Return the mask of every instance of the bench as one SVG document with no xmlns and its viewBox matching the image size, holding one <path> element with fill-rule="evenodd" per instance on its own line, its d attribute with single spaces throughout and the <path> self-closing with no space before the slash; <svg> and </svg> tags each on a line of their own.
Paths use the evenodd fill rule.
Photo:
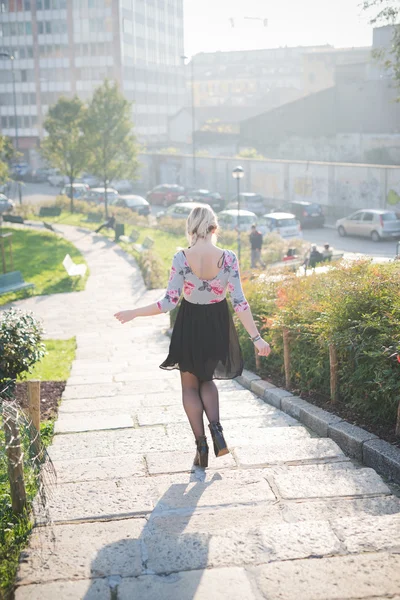
<svg viewBox="0 0 400 600">
<path fill-rule="evenodd" d="M 69 254 L 67 254 L 64 259 L 62 263 L 69 276 L 73 277 L 74 276 L 79 276 L 83 277 L 86 273 L 87 267 L 85 264 L 75 264 Z"/>
<path fill-rule="evenodd" d="M 22 224 L 24 223 L 24 220 L 22 216 L 9 214 L 5 214 L 4 216 L 3 214 L 3 221 L 8 222 Z"/>
<path fill-rule="evenodd" d="M 27 289 L 34 287 L 34 283 L 26 283 L 23 279 L 22 275 L 20 271 L 15 271 L 0 275 L 0 295 L 11 292 Z"/>
<path fill-rule="evenodd" d="M 55 232 L 55 230 L 51 224 L 46 222 L 43 222 L 44 227 L 50 231 Z"/>
<path fill-rule="evenodd" d="M 132 231 L 130 235 L 128 236 L 125 235 L 121 236 L 120 235 L 120 240 L 124 242 L 125 243 L 132 244 L 136 243 L 140 236 L 140 233 L 136 231 Z"/>
<path fill-rule="evenodd" d="M 102 214 L 101 213 L 89 212 L 85 221 L 85 222 L 92 223 L 98 223 L 102 222 L 103 218 Z"/>
<path fill-rule="evenodd" d="M 146 237 L 141 245 L 139 244 L 134 244 L 134 248 L 137 252 L 142 253 L 146 250 L 148 250 L 152 248 L 154 244 L 154 240 L 149 237 Z"/>
<path fill-rule="evenodd" d="M 61 207 L 55 206 L 42 206 L 41 208 L 40 206 L 39 216 L 42 217 L 56 217 L 61 215 Z"/>
</svg>

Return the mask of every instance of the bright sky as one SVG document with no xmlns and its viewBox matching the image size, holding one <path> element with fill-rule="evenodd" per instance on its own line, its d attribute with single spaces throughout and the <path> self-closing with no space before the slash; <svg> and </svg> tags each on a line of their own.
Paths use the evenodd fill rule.
<svg viewBox="0 0 400 600">
<path fill-rule="evenodd" d="M 362 0 L 184 0 L 185 14 L 185 54 L 189 56 L 202 51 L 257 49 L 285 46 L 310 45 L 322 45 L 328 43 L 336 47 L 366 46 L 372 44 L 372 29 L 365 14 L 360 6 Z M 262 19 L 268 19 L 268 27 L 263 26 Z M 251 20 L 244 17 L 255 17 L 262 20 Z M 234 18 L 234 28 L 230 20 Z"/>
</svg>

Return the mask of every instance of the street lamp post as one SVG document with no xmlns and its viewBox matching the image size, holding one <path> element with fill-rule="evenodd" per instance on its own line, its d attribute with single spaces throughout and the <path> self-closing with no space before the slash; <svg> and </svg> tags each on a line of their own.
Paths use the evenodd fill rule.
<svg viewBox="0 0 400 600">
<path fill-rule="evenodd" d="M 192 172 L 193 188 L 196 184 L 196 155 L 195 132 L 195 101 L 194 78 L 194 58 L 192 57 L 190 65 L 191 65 L 191 113 L 192 121 Z M 189 57 L 186 56 L 182 56 L 182 59 L 185 60 Z"/>
<path fill-rule="evenodd" d="M 0 52 L 0 57 L 9 58 L 11 61 L 12 80 L 13 88 L 13 98 L 14 108 L 15 130 L 15 145 L 17 151 L 19 148 L 18 128 L 17 117 L 17 109 L 16 94 L 15 77 L 14 64 L 15 56 L 11 53 L 4 51 Z"/>
<path fill-rule="evenodd" d="M 237 203 L 238 201 L 237 208 L 237 243 L 238 259 L 240 264 L 241 253 L 240 224 L 240 181 L 244 176 L 244 171 L 241 166 L 237 166 L 237 167 L 233 169 L 232 174 L 233 178 L 236 179 L 237 187 Z"/>
</svg>

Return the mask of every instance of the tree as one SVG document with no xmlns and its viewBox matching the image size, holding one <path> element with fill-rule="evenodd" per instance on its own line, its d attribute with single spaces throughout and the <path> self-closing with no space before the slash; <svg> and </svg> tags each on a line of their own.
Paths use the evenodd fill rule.
<svg viewBox="0 0 400 600">
<path fill-rule="evenodd" d="M 379 49 L 374 53 L 376 58 L 383 62 L 385 68 L 393 73 L 393 77 L 399 88 L 400 85 L 400 0 L 364 0 L 363 5 L 364 10 L 373 15 L 370 19 L 371 25 L 393 25 L 393 34 L 391 47 L 388 49 Z"/>
<path fill-rule="evenodd" d="M 102 180 L 105 188 L 105 213 L 108 218 L 108 206 L 107 189 L 111 180 L 119 178 L 130 179 L 135 178 L 138 168 L 137 156 L 138 152 L 138 144 L 132 131 L 133 125 L 131 118 L 131 105 L 120 92 L 116 83 L 105 80 L 103 84 L 95 90 L 87 111 L 84 127 L 86 142 L 90 152 L 90 170 Z"/>
<path fill-rule="evenodd" d="M 43 141 L 41 147 L 42 155 L 52 167 L 57 168 L 64 175 L 68 177 L 70 185 L 70 210 L 74 212 L 73 185 L 78 176 L 85 170 L 88 156 L 82 129 L 86 109 L 81 100 L 76 96 L 71 99 L 62 97 L 50 108 L 43 125 L 48 135 Z"/>
<path fill-rule="evenodd" d="M 21 153 L 17 152 L 14 147 L 11 138 L 7 136 L 0 135 L 0 184 L 4 183 L 9 179 L 10 175 L 9 169 L 11 162 L 21 156 Z"/>
</svg>

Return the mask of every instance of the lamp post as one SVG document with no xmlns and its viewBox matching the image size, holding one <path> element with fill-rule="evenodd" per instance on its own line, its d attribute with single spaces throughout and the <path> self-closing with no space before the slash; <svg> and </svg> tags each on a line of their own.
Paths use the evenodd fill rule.
<svg viewBox="0 0 400 600">
<path fill-rule="evenodd" d="M 237 202 L 238 200 L 237 209 L 238 213 L 237 214 L 237 243 L 238 259 L 240 264 L 241 253 L 240 226 L 240 181 L 244 176 L 244 171 L 241 166 L 237 166 L 237 167 L 233 169 L 232 174 L 233 178 L 236 179 L 237 187 Z"/>
<path fill-rule="evenodd" d="M 196 184 L 196 156 L 195 133 L 195 104 L 194 81 L 194 58 L 192 57 L 190 65 L 191 65 L 191 99 L 192 133 L 192 172 L 193 188 Z M 183 55 L 182 58 L 184 61 L 189 58 Z"/>
<path fill-rule="evenodd" d="M 18 130 L 17 115 L 16 89 L 15 84 L 15 78 L 14 63 L 15 57 L 11 52 L 2 51 L 0 53 L 0 57 L 9 58 L 11 61 L 12 80 L 13 86 L 13 98 L 14 108 L 15 130 L 15 145 L 17 151 L 19 148 Z"/>
</svg>

